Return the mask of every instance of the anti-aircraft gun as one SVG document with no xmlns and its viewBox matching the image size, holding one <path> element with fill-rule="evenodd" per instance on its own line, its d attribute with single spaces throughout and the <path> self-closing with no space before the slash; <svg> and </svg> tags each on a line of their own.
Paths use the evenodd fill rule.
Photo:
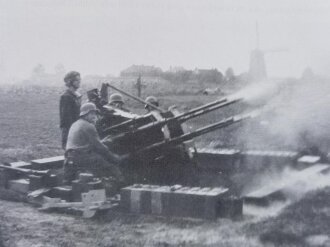
<svg viewBox="0 0 330 247">
<path fill-rule="evenodd" d="M 100 131 L 104 137 L 103 141 L 113 152 L 123 155 L 128 153 L 130 158 L 122 166 L 124 173 L 130 182 L 139 183 L 144 182 L 162 184 L 190 184 L 195 182 L 194 180 L 195 165 L 192 159 L 191 150 L 195 147 L 190 143 L 194 138 L 210 132 L 256 116 L 256 112 L 240 115 L 233 116 L 218 122 L 211 124 L 190 132 L 185 128 L 184 123 L 189 120 L 224 107 L 240 102 L 243 98 L 223 98 L 192 109 L 184 113 L 180 113 L 174 109 L 171 109 L 166 111 L 109 84 L 103 84 L 144 104 L 150 105 L 154 110 L 144 116 L 125 113 L 107 106 L 103 106 L 103 114 L 108 114 L 114 117 L 122 117 L 121 123 L 111 124 L 111 118 L 104 122 Z"/>
</svg>

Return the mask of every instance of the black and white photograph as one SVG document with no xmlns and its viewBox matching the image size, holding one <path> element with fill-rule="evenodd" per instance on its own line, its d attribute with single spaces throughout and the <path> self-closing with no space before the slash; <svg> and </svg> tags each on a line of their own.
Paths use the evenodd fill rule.
<svg viewBox="0 0 330 247">
<path fill-rule="evenodd" d="M 0 0 L 0 247 L 225 247 L 330 246 L 330 1 L 322 0 Z"/>
</svg>

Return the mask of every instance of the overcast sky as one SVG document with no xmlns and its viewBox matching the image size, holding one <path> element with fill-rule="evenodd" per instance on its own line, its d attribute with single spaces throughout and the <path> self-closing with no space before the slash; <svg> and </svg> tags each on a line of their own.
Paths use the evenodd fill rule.
<svg viewBox="0 0 330 247">
<path fill-rule="evenodd" d="M 121 70 L 133 64 L 155 65 L 167 70 L 171 66 L 182 66 L 188 69 L 201 68 L 217 68 L 222 71 L 231 66 L 237 74 L 248 70 L 250 51 L 256 47 L 256 21 L 258 21 L 261 49 L 270 50 L 284 48 L 288 51 L 266 53 L 267 71 L 270 76 L 299 76 L 305 67 L 310 66 L 315 72 L 330 75 L 330 0 L 216 0 L 212 1 L 202 0 L 62 0 L 0 0 L 0 62 L 2 74 L 7 76 L 28 77 L 35 64 L 42 63 L 48 72 L 53 72 L 55 64 L 62 63 L 69 70 L 78 70 L 83 74 L 118 75 Z"/>
</svg>

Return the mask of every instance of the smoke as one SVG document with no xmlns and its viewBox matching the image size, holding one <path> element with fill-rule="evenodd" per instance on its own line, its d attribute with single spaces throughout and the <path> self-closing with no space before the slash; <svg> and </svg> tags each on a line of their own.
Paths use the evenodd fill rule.
<svg viewBox="0 0 330 247">
<path fill-rule="evenodd" d="M 259 83 L 255 83 L 251 85 L 228 97 L 230 99 L 242 99 L 248 104 L 253 106 L 257 106 L 264 105 L 267 101 L 268 100 L 274 97 L 278 92 L 279 88 L 279 84 L 274 82 L 275 83 L 260 82 Z"/>
<path fill-rule="evenodd" d="M 303 170 L 296 170 L 288 167 L 279 173 L 259 174 L 255 176 L 250 184 L 246 185 L 243 195 L 250 195 L 256 192 L 262 191 L 271 193 L 277 191 L 284 195 L 285 201 L 275 201 L 263 210 L 260 211 L 260 207 L 249 205 L 245 205 L 245 209 L 250 214 L 261 216 L 266 216 L 275 215 L 281 211 L 286 206 L 301 199 L 309 192 L 324 188 L 330 185 L 330 180 L 329 165 L 319 164 Z"/>
<path fill-rule="evenodd" d="M 244 211 L 246 214 L 253 215 L 260 217 L 270 216 L 274 216 L 281 212 L 282 209 L 291 204 L 298 201 L 302 198 L 304 198 L 306 194 L 330 186 L 330 181 L 329 166 L 327 165 L 320 164 L 304 170 L 300 171 L 288 168 L 277 174 L 273 173 L 269 174 L 258 174 L 253 178 L 251 183 L 246 185 L 245 190 L 242 194 L 244 196 L 252 196 L 257 192 L 258 195 L 263 194 L 265 197 L 275 195 L 270 203 L 266 208 L 251 204 L 244 204 Z"/>
<path fill-rule="evenodd" d="M 274 171 L 266 173 L 260 174 L 255 175 L 249 184 L 246 185 L 242 195 L 247 195 L 252 192 L 258 190 L 267 192 L 273 191 L 280 190 L 287 194 L 290 199 L 298 198 L 302 195 L 312 190 L 325 187 L 330 185 L 330 181 L 329 166 L 325 164 L 318 164 L 303 170 L 297 170 L 290 167 L 287 167 L 281 171 L 275 172 Z"/>
<path fill-rule="evenodd" d="M 287 149 L 300 150 L 316 147 L 326 153 L 330 147 L 330 116 L 329 112 L 330 100 L 330 80 L 313 76 L 308 79 L 276 81 L 267 81 L 263 83 L 255 84 L 248 88 L 236 94 L 235 97 L 243 97 L 246 102 L 253 106 L 260 105 L 265 106 L 271 110 L 268 114 L 264 114 L 256 121 L 251 124 L 247 124 L 239 131 L 236 134 L 242 145 L 247 149 L 253 149 L 258 148 L 283 150 Z"/>
<path fill-rule="evenodd" d="M 303 171 L 288 171 L 284 175 L 282 179 L 286 186 L 284 187 L 283 191 L 286 196 L 290 201 L 294 201 L 298 200 L 303 197 L 306 193 L 329 186 L 330 186 L 330 174 L 326 173 L 318 172 L 318 168 L 320 170 L 322 165 L 317 166 L 310 168 Z M 314 171 L 310 170 L 314 168 Z"/>
</svg>

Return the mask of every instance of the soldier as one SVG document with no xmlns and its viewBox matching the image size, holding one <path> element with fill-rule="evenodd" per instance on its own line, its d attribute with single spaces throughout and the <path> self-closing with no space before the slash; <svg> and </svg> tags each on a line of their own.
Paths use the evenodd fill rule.
<svg viewBox="0 0 330 247">
<path fill-rule="evenodd" d="M 100 96 L 99 90 L 97 88 L 93 88 L 95 89 L 92 89 L 88 91 L 87 90 L 87 94 L 88 102 L 94 103 L 97 108 L 97 109 L 102 111 L 102 107 L 107 103 L 105 101 L 104 103 Z"/>
<path fill-rule="evenodd" d="M 145 101 L 150 104 L 155 105 L 153 106 L 159 107 L 159 103 L 158 99 L 154 96 L 148 96 Z M 148 111 L 146 112 L 150 112 L 156 109 L 152 107 L 151 106 L 147 104 L 146 103 L 145 108 Z"/>
<path fill-rule="evenodd" d="M 109 105 L 117 109 L 127 112 L 129 112 L 129 110 L 125 108 L 124 107 L 124 103 L 122 95 L 118 93 L 113 93 L 115 94 L 110 95 L 109 100 Z"/>
<path fill-rule="evenodd" d="M 67 73 L 64 79 L 65 84 L 68 89 L 61 95 L 60 100 L 59 108 L 60 114 L 60 126 L 62 133 L 62 148 L 65 149 L 68 133 L 71 126 L 79 117 L 80 108 L 81 104 L 81 94 L 77 91 L 80 86 L 81 79 L 80 77 L 80 73 L 75 71 L 70 71 L 72 72 Z"/>
<path fill-rule="evenodd" d="M 110 152 L 106 145 L 101 142 L 95 127 L 98 111 L 96 107 L 93 103 L 88 102 L 81 106 L 79 118 L 71 127 L 69 133 L 67 142 L 65 155 L 66 159 L 64 167 L 64 172 L 65 182 L 69 182 L 76 178 L 78 172 L 89 172 L 98 177 L 113 177 L 118 182 L 123 182 L 123 177 L 119 169 L 115 164 L 120 163 L 123 159 L 122 157 Z"/>
</svg>

